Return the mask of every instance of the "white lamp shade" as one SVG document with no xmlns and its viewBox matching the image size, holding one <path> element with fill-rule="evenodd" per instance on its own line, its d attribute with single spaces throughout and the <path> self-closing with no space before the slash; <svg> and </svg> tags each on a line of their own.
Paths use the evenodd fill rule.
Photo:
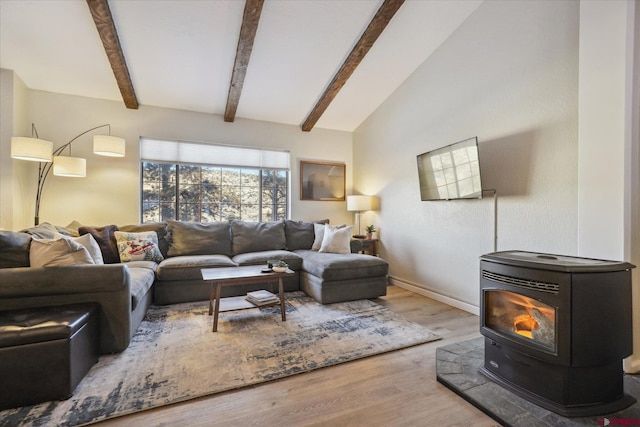
<svg viewBox="0 0 640 427">
<path fill-rule="evenodd" d="M 108 135 L 96 135 L 93 137 L 94 149 L 94 153 L 100 155 L 114 157 L 121 157 L 125 156 L 125 139 L 117 137 Z"/>
<path fill-rule="evenodd" d="M 35 138 L 23 137 L 11 137 L 11 157 L 17 159 L 42 162 L 52 162 L 52 156 L 53 142 Z"/>
<path fill-rule="evenodd" d="M 86 159 L 82 158 L 62 156 L 56 156 L 53 160 L 53 174 L 57 176 L 74 177 L 86 177 Z"/>
<path fill-rule="evenodd" d="M 376 210 L 377 206 L 378 198 L 374 196 L 360 195 L 348 195 L 347 198 L 347 211 L 365 211 Z"/>
</svg>

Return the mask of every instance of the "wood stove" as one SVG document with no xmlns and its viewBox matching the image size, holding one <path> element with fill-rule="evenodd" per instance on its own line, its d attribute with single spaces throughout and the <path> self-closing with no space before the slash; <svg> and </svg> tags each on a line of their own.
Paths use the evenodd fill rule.
<svg viewBox="0 0 640 427">
<path fill-rule="evenodd" d="M 502 386 L 540 406 L 565 416 L 590 416 L 611 413 L 625 408 L 636 401 L 624 393 L 622 359 L 632 353 L 631 269 L 635 267 L 628 263 L 517 251 L 504 251 L 481 256 L 480 280 L 481 286 L 481 332 L 485 337 L 485 360 L 480 372 Z"/>
</svg>

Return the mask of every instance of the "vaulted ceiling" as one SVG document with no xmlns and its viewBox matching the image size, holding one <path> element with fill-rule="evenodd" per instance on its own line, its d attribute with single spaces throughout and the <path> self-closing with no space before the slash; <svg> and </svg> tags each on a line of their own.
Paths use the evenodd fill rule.
<svg viewBox="0 0 640 427">
<path fill-rule="evenodd" d="M 15 71 L 30 89 L 122 101 L 129 108 L 138 108 L 134 104 L 165 107 L 224 115 L 228 122 L 237 117 L 297 125 L 306 131 L 314 127 L 353 131 L 478 7 L 482 0 L 259 0 L 0 0 L 0 67 Z M 125 72 L 129 75 L 130 89 L 119 85 Z M 121 60 L 127 68 L 111 68 Z M 117 38 L 109 36 L 109 26 Z"/>
</svg>

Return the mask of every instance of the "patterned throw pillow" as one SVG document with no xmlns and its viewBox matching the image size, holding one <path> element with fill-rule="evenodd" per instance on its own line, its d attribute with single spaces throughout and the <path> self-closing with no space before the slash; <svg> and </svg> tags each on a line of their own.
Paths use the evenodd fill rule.
<svg viewBox="0 0 640 427">
<path fill-rule="evenodd" d="M 129 232 L 115 231 L 115 237 L 121 262 L 138 261 L 142 260 L 159 262 L 163 260 L 164 258 L 160 251 L 158 244 L 158 238 L 156 232 L 152 231 L 135 233 Z"/>
</svg>

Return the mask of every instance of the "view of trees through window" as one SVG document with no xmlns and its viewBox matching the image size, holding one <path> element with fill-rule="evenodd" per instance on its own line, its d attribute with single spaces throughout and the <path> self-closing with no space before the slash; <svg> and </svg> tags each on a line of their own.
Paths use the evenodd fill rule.
<svg viewBox="0 0 640 427">
<path fill-rule="evenodd" d="M 240 168 L 146 162 L 142 163 L 142 222 L 153 222 L 171 220 L 205 222 L 224 221 L 234 219 L 238 220 L 267 222 L 287 219 L 288 171 L 250 168 Z"/>
</svg>

